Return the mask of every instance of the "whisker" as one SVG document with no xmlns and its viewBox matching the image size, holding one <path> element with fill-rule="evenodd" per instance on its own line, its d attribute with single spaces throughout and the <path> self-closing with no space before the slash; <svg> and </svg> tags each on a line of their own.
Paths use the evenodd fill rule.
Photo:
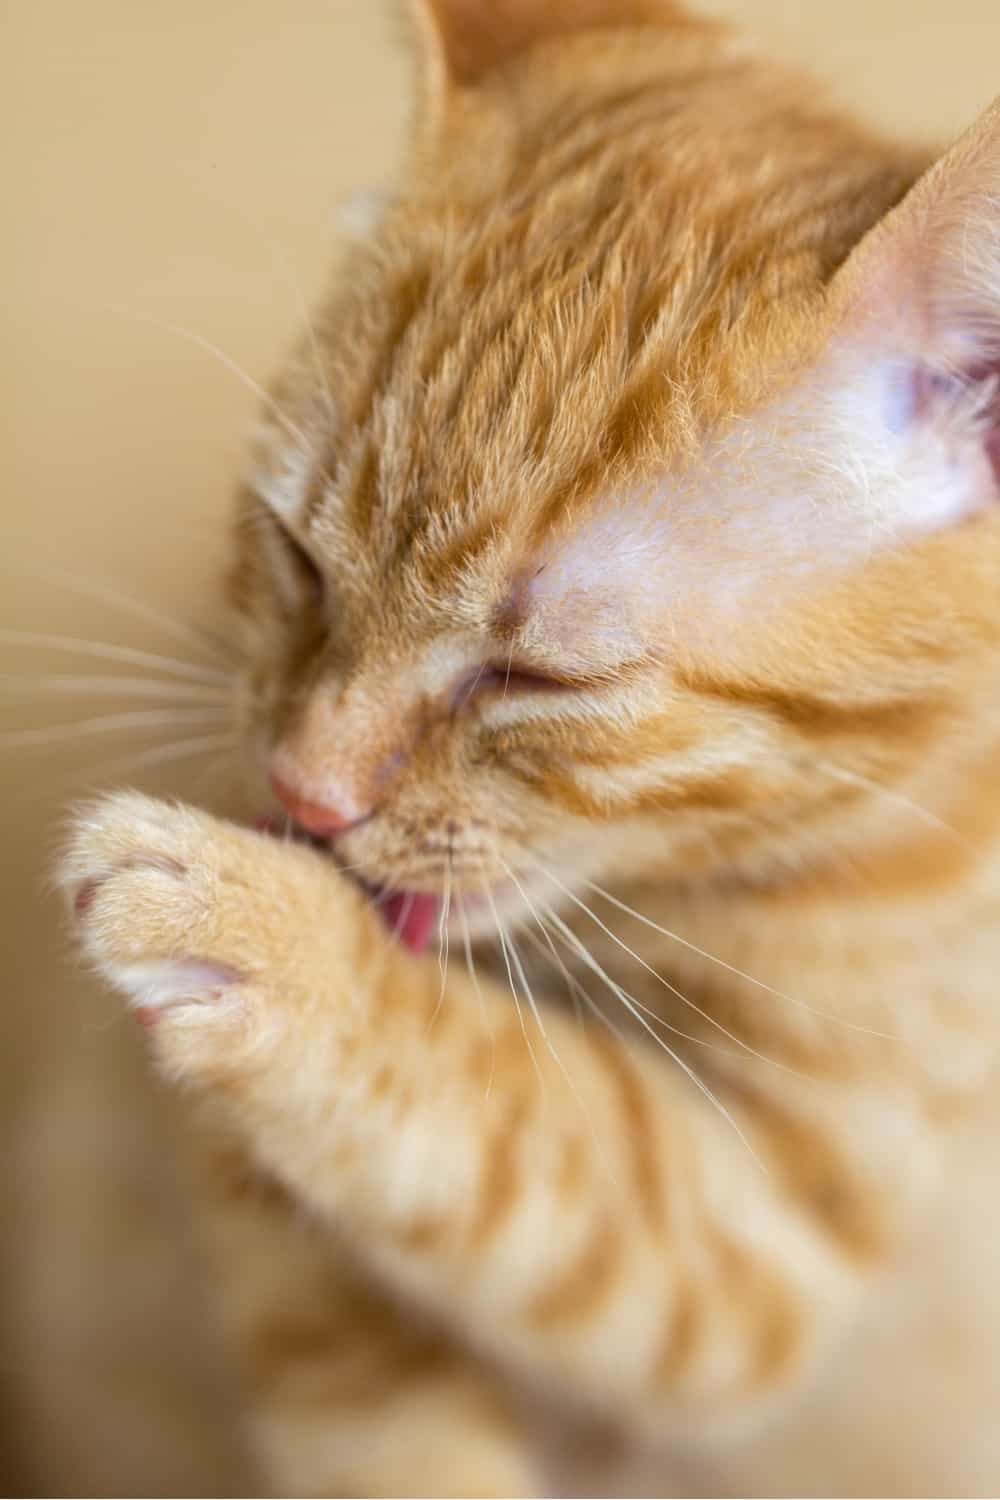
<svg viewBox="0 0 1000 1500">
<path fill-rule="evenodd" d="M 153 624 L 182 643 L 210 653 L 220 662 L 236 657 L 234 647 L 222 637 L 206 630 L 201 630 L 167 615 L 157 608 L 123 593 L 100 581 L 81 578 L 57 568 L 32 566 L 29 571 L 40 580 L 58 584 L 77 594 L 110 604 L 128 614 Z"/>
<path fill-rule="evenodd" d="M 676 942 L 681 946 L 738 977 L 755 987 L 789 1004 L 795 1005 L 820 1019 L 834 1023 L 861 1034 L 884 1040 L 899 1042 L 904 1041 L 900 1036 L 864 1026 L 810 1005 L 802 999 L 783 992 L 655 922 L 592 881 L 583 880 L 581 884 L 649 928 Z"/>
<path fill-rule="evenodd" d="M 582 991 L 586 1002 L 595 1009 L 594 1003 L 566 968 L 539 916 L 529 897 L 511 868 L 494 846 L 494 857 L 518 891 L 529 912 L 541 931 L 551 952 L 551 956 L 562 973 L 569 988 L 578 1024 L 583 1024 L 579 1007 L 578 990 Z"/>
<path fill-rule="evenodd" d="M 506 668 L 504 687 L 502 701 L 506 700 L 509 689 L 509 684 L 511 675 L 514 650 L 514 641 L 512 637 L 510 644 Z"/>
<path fill-rule="evenodd" d="M 95 735 L 124 730 L 156 729 L 176 725 L 221 722 L 229 719 L 229 712 L 219 706 L 201 709 L 132 711 L 125 713 L 107 715 L 43 729 L 16 730 L 0 736 L 0 749 L 16 748 L 64 743 Z"/>
<path fill-rule="evenodd" d="M 541 1013 L 533 994 L 517 949 L 512 932 L 508 930 L 506 936 L 513 964 L 516 969 L 522 992 L 528 1004 L 537 1027 L 547 1048 L 561 1070 L 568 1077 L 545 1028 Z"/>
<path fill-rule="evenodd" d="M 544 1078 L 538 1064 L 537 1058 L 530 1042 L 513 976 L 506 938 L 489 885 L 483 880 L 482 887 L 492 913 L 511 990 L 523 1037 L 544 1096 L 547 1092 Z"/>
<path fill-rule="evenodd" d="M 815 765 L 818 770 L 843 783 L 856 786 L 871 793 L 912 813 L 929 826 L 954 838 L 964 847 L 971 850 L 976 847 L 957 830 L 937 815 L 897 790 L 889 788 L 858 773 L 825 761 L 816 761 Z"/>
<path fill-rule="evenodd" d="M 521 935 L 540 955 L 557 968 L 569 988 L 574 1004 L 575 1014 L 579 1025 L 584 1026 L 580 1005 L 581 999 L 596 1019 L 616 1036 L 620 1042 L 625 1043 L 625 1037 L 567 968 L 552 941 L 551 936 L 539 916 L 535 913 L 535 920 L 545 939 L 544 945 L 530 929 L 525 928 Z"/>
<path fill-rule="evenodd" d="M 521 986 L 545 1045 L 562 1075 L 583 1117 L 603 1165 L 612 1177 L 610 1166 L 604 1155 L 604 1150 L 590 1112 L 584 1102 L 569 1072 L 563 1062 L 544 1025 L 540 1008 L 536 1001 L 519 955 L 512 933 L 508 932 L 507 937 L 513 962 L 517 970 Z"/>
<path fill-rule="evenodd" d="M 314 368 L 322 390 L 329 418 L 333 424 L 337 417 L 337 410 L 327 370 L 323 362 L 314 320 L 310 313 L 308 304 L 301 285 L 290 264 L 274 245 L 272 252 L 281 265 L 294 290 L 309 341 Z"/>
<path fill-rule="evenodd" d="M 339 874 L 348 874 L 366 869 L 366 863 L 362 861 L 347 865 L 343 865 L 333 859 L 331 862 Z M 294 825 L 289 818 L 287 832 L 289 837 L 294 831 Z M 367 878 L 363 876 L 360 878 L 363 884 Z M 325 851 L 319 850 L 315 852 L 323 853 Z"/>
<path fill-rule="evenodd" d="M 279 244 L 272 239 L 269 250 L 272 260 L 294 292 L 310 345 L 315 372 L 322 389 L 328 414 L 332 422 L 336 420 L 337 410 L 327 371 L 323 363 L 315 324 L 300 280 L 293 265 Z"/>
<path fill-rule="evenodd" d="M 503 867 L 508 877 L 515 885 L 530 914 L 544 937 L 549 952 L 545 955 L 555 963 L 569 988 L 578 1024 L 582 1024 L 578 997 L 582 997 L 589 1010 L 622 1041 L 622 1035 L 579 982 L 569 971 L 563 962 L 541 917 L 511 868 L 501 857 L 498 850 L 494 847 L 494 857 Z M 525 936 L 530 936 L 536 948 L 545 953 L 533 935 L 526 932 Z"/>
<path fill-rule="evenodd" d="M 393 937 L 398 941 L 411 913 L 415 894 L 412 890 L 407 892 L 402 901 L 399 913 L 393 927 Z"/>
<path fill-rule="evenodd" d="M 205 667 L 135 648 L 58 634 L 40 632 L 0 629 L 0 644 L 15 646 L 26 646 L 73 652 L 82 655 L 159 669 L 165 673 L 203 683 L 225 683 L 231 681 L 231 674 L 214 668 Z"/>
<path fill-rule="evenodd" d="M 464 903 L 460 899 L 457 903 L 457 909 L 462 931 L 465 962 L 479 1002 L 483 1026 L 489 1038 L 491 1055 L 490 1074 L 484 1096 L 484 1101 L 490 1098 L 495 1075 L 496 1053 L 495 1031 L 489 1017 L 487 1007 L 473 959 L 470 929 Z"/>
<path fill-rule="evenodd" d="M 215 750 L 235 749 L 239 742 L 238 735 L 219 733 L 194 737 L 154 747 L 148 750 L 106 762 L 88 772 L 89 776 L 105 777 L 120 772 L 128 772 Z"/>
<path fill-rule="evenodd" d="M 0 688 L 7 696 L 74 696 L 83 697 L 116 696 L 142 698 L 165 698 L 180 704 L 191 702 L 229 702 L 229 691 L 221 688 L 158 681 L 154 679 L 113 675 L 105 676 L 77 676 L 73 674 L 49 674 L 41 677 L 7 674 L 0 676 Z"/>
<path fill-rule="evenodd" d="M 429 1023 L 428 1030 L 433 1029 L 444 1001 L 447 978 L 449 951 L 448 917 L 450 913 L 452 877 L 451 862 L 450 858 L 446 867 L 444 891 L 439 914 L 438 934 L 439 938 L 439 952 L 438 956 L 440 975 L 440 989 L 437 1003 Z"/>
<path fill-rule="evenodd" d="M 665 1031 L 693 1045 L 730 1057 L 738 1055 L 714 1042 L 684 1030 L 644 1004 L 629 992 L 624 992 L 637 1009 Z M 566 946 L 570 946 L 578 956 L 588 955 L 585 960 L 592 969 L 597 962 L 577 934 L 567 927 L 558 934 Z M 545 915 L 549 921 L 557 922 L 557 913 L 548 903 L 542 902 Z M 604 968 L 599 966 L 597 970 L 606 984 L 612 983 Z M 603 1019 L 604 1014 L 598 1006 L 595 1013 Z M 539 919 L 540 925 L 544 928 L 544 923 Z"/>
<path fill-rule="evenodd" d="M 676 1063 L 704 1097 L 709 1100 L 734 1131 L 760 1169 L 766 1173 L 767 1169 L 759 1157 L 742 1129 L 725 1106 L 686 1061 L 659 1036 L 642 1014 L 634 998 L 615 983 L 553 909 L 547 907 L 546 915 L 587 966 L 603 981 L 655 1043 Z"/>
<path fill-rule="evenodd" d="M 234 359 L 222 349 L 200 334 L 176 324 L 140 313 L 125 314 L 134 320 L 170 333 L 188 342 L 214 358 L 270 409 L 289 433 L 296 437 L 307 451 L 311 446 L 306 434 L 290 419 L 278 401 Z"/>
<path fill-rule="evenodd" d="M 550 880 L 621 949 L 627 954 L 674 996 L 746 1053 L 765 1064 L 808 1080 L 808 1075 L 757 1050 L 685 995 L 620 938 L 592 910 L 549 871 L 539 866 Z M 654 1011 L 636 1001 L 641 1009 L 665 1026 L 670 1025 Z M 687 1039 L 697 1041 L 702 1039 L 690 1037 Z"/>
</svg>

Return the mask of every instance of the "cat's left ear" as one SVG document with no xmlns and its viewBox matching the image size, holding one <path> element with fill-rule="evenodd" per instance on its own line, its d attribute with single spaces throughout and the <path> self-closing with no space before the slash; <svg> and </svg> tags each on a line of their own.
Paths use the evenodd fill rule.
<svg viewBox="0 0 1000 1500">
<path fill-rule="evenodd" d="M 859 244 L 830 286 L 835 322 L 832 352 L 883 373 L 885 390 L 883 413 L 887 422 L 900 435 L 946 424 L 958 410 L 969 415 L 984 458 L 992 467 L 994 483 L 1000 484 L 1000 103 L 998 99 L 971 129 L 922 178 L 899 205 Z M 956 488 L 954 505 L 962 504 Z"/>
</svg>

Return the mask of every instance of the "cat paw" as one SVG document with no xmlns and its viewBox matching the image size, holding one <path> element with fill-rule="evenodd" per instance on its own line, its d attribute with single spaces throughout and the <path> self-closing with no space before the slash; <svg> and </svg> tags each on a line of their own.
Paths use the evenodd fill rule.
<svg viewBox="0 0 1000 1500">
<path fill-rule="evenodd" d="M 242 996 L 253 979 L 252 968 L 236 952 L 238 943 L 219 919 L 225 826 L 200 814 L 129 792 L 103 798 L 76 817 L 58 877 L 70 898 L 84 952 L 100 973 L 127 998 L 145 1025 L 151 1026 L 168 1011 L 176 1022 L 234 1018 L 243 1008 Z"/>
<path fill-rule="evenodd" d="M 332 912 L 353 896 L 325 859 L 308 849 L 288 845 L 191 809 L 128 792 L 106 796 L 76 815 L 58 876 L 67 893 L 84 953 L 100 974 L 124 995 L 142 1022 L 155 1033 L 156 1046 L 182 1071 L 194 1063 L 241 1052 L 238 1041 L 256 1044 L 294 1000 L 297 980 L 288 959 L 309 942 L 309 929 L 321 907 L 329 928 Z"/>
</svg>

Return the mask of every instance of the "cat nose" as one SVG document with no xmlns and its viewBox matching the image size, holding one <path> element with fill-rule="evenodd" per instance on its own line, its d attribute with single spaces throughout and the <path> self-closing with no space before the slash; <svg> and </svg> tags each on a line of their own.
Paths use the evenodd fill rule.
<svg viewBox="0 0 1000 1500">
<path fill-rule="evenodd" d="M 327 803 L 316 803 L 301 796 L 298 791 L 272 771 L 270 778 L 273 791 L 293 820 L 309 833 L 321 838 L 332 838 L 367 821 L 371 814 L 367 812 L 359 816 L 352 813 L 347 813 Z"/>
</svg>

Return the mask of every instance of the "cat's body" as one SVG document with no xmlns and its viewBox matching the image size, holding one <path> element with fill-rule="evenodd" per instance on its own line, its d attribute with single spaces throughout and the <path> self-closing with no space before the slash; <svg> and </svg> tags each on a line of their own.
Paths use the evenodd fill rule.
<svg viewBox="0 0 1000 1500">
<path fill-rule="evenodd" d="M 231 1326 L 265 1463 L 284 1492 L 483 1493 L 640 1489 L 828 1488 L 827 1475 L 796 1469 L 790 1433 L 878 1367 L 874 1349 L 900 1349 L 869 1309 L 886 1305 L 935 1202 L 955 1123 L 984 1096 L 1000 1030 L 1000 709 L 991 690 L 1000 660 L 1000 224 L 1000 117 L 996 113 L 907 196 L 926 162 L 813 106 L 809 89 L 662 2 L 444 0 L 417 7 L 426 31 L 423 103 L 407 190 L 350 258 L 324 318 L 279 389 L 242 510 L 235 594 L 246 625 L 245 723 L 294 819 L 386 895 L 389 924 L 326 853 L 125 795 L 84 816 L 65 865 L 90 954 L 140 1006 L 165 1069 L 193 1085 L 191 1112 Z M 925 1483 L 860 1459 L 831 1487 Z M 952 1470 L 960 1490 L 1000 1477 L 985 1437 L 976 1480 Z"/>
</svg>

